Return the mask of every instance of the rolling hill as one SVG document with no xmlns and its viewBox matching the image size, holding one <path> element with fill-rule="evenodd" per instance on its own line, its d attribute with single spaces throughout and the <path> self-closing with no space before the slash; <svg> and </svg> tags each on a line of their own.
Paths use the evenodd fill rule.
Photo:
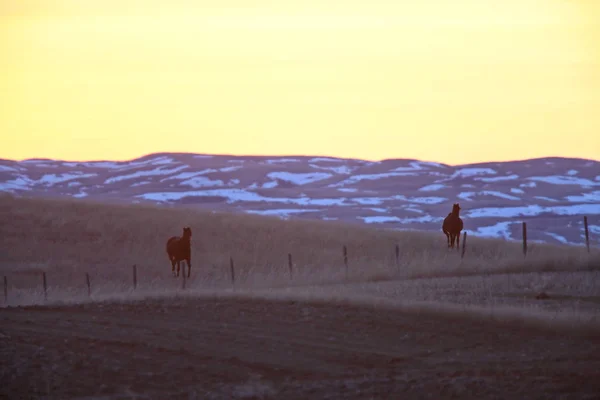
<svg viewBox="0 0 600 400">
<path fill-rule="evenodd" d="M 301 156 L 272 157 L 268 156 L 235 156 L 180 153 L 158 153 L 123 162 L 101 161 L 77 162 L 43 159 L 33 159 L 21 161 L 0 160 L 0 191 L 17 196 L 62 198 L 83 198 L 106 202 L 158 204 L 172 206 L 200 207 L 204 209 L 304 219 L 335 220 L 382 226 L 394 229 L 440 230 L 441 222 L 455 201 L 461 204 L 465 228 L 470 235 L 521 240 L 521 221 L 527 221 L 529 240 L 552 243 L 584 244 L 583 215 L 588 217 L 592 244 L 600 244 L 600 162 L 582 159 L 549 158 L 452 166 L 419 160 L 397 159 L 376 162 L 354 159 Z"/>
</svg>

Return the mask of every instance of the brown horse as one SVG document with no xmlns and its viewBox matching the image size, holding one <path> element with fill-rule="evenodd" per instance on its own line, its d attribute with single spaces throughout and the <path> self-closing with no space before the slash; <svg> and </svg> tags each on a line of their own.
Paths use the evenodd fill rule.
<svg viewBox="0 0 600 400">
<path fill-rule="evenodd" d="M 172 275 L 178 277 L 180 272 L 180 263 L 185 260 L 188 266 L 188 277 L 190 277 L 191 269 L 191 239 L 192 233 L 190 227 L 184 227 L 182 237 L 174 236 L 168 239 L 166 246 L 167 253 L 172 265 Z M 177 272 L 175 275 L 175 263 L 177 263 Z M 184 265 L 184 276 L 185 274 L 185 263 Z"/>
<path fill-rule="evenodd" d="M 459 215 L 461 209 L 458 203 L 453 204 L 452 212 L 444 219 L 442 229 L 447 237 L 448 244 L 448 248 L 454 248 L 454 244 L 456 240 L 457 250 L 460 246 L 460 234 L 463 229 L 463 222 Z"/>
</svg>

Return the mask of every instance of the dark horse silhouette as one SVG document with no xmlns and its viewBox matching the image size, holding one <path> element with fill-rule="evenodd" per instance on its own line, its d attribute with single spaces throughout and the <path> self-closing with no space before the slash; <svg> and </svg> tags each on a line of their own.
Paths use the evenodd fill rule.
<svg viewBox="0 0 600 400">
<path fill-rule="evenodd" d="M 448 243 L 448 248 L 454 248 L 455 239 L 456 240 L 457 250 L 460 246 L 460 234 L 463 228 L 463 222 L 459 215 L 461 207 L 460 209 L 459 203 L 453 204 L 452 212 L 444 219 L 442 229 L 447 237 Z"/>
<path fill-rule="evenodd" d="M 180 263 L 185 260 L 188 266 L 188 277 L 190 277 L 191 269 L 191 239 L 192 233 L 190 227 L 184 227 L 182 237 L 174 236 L 168 239 L 166 246 L 167 253 L 172 265 L 172 275 L 178 277 L 180 272 Z M 175 263 L 177 263 L 177 272 L 175 275 Z M 185 276 L 185 263 L 183 273 Z"/>
</svg>

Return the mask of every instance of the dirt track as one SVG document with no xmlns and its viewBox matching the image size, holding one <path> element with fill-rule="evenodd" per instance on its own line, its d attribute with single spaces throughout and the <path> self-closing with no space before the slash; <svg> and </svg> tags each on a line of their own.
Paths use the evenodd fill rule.
<svg viewBox="0 0 600 400">
<path fill-rule="evenodd" d="M 600 339 L 490 323 L 404 314 L 399 311 L 312 303 L 227 300 L 172 299 L 146 301 L 142 303 L 0 309 L 0 398 L 20 399 L 39 398 L 78 398 L 229 399 L 233 398 L 330 399 L 496 398 L 501 399 L 600 399 Z"/>
</svg>

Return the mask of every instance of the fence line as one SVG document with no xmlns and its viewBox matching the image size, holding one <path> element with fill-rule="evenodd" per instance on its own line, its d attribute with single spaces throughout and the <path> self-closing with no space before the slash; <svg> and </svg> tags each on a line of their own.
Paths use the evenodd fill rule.
<svg viewBox="0 0 600 400">
<path fill-rule="evenodd" d="M 345 267 L 346 274 L 345 275 L 347 280 L 348 278 L 348 261 L 347 248 L 345 244 L 343 247 L 343 255 Z"/>
<path fill-rule="evenodd" d="M 588 225 L 587 216 L 584 216 L 584 221 L 585 237 L 587 250 L 588 254 L 590 252 L 589 235 Z"/>
<path fill-rule="evenodd" d="M 523 256 L 526 257 L 528 252 L 527 233 L 527 223 L 522 221 L 522 248 Z M 348 245 L 343 245 L 342 252 L 345 269 L 345 276 L 347 280 L 349 276 L 349 268 Z M 590 252 L 590 237 L 587 216 L 584 216 L 585 243 L 588 254 Z M 44 270 L 42 273 L 42 281 L 44 296 L 44 301 L 48 300 L 47 274 Z M 401 269 L 400 260 L 400 248 L 399 244 L 394 244 L 395 264 L 397 269 Z M 289 275 L 290 281 L 294 279 L 293 257 L 291 251 L 288 255 L 288 263 Z M 233 257 L 230 255 L 230 272 L 231 284 L 235 287 L 235 267 Z M 8 278 L 5 274 L 3 277 L 4 301 L 8 305 Z M 467 243 L 467 232 L 463 231 L 463 238 L 461 260 L 465 258 Z M 133 263 L 132 267 L 133 289 L 137 289 L 137 265 Z M 88 297 L 91 297 L 91 282 L 90 275 L 87 271 L 85 274 L 85 280 L 87 288 Z M 185 291 L 187 279 L 184 268 L 182 272 L 182 277 L 181 288 Z M 458 245 L 456 249 L 460 250 Z"/>
<path fill-rule="evenodd" d="M 90 278 L 89 273 L 86 273 L 86 280 L 88 292 L 88 297 L 91 297 L 91 289 Z"/>
<path fill-rule="evenodd" d="M 134 291 L 137 287 L 137 267 L 135 263 L 132 267 L 133 271 L 133 285 Z"/>
<path fill-rule="evenodd" d="M 45 270 L 42 274 L 43 280 L 44 299 L 46 302 L 47 298 L 47 285 L 46 274 Z"/>
<path fill-rule="evenodd" d="M 526 222 L 523 222 L 522 225 L 522 231 L 523 249 L 523 254 L 525 258 L 527 254 L 527 227 Z"/>
</svg>

